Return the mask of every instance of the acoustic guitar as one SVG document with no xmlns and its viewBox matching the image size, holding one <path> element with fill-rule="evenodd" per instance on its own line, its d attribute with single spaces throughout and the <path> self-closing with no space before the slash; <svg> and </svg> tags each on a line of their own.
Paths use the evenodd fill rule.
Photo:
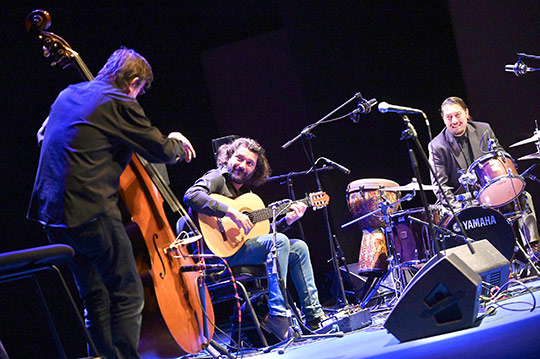
<svg viewBox="0 0 540 359">
<path fill-rule="evenodd" d="M 247 193 L 233 199 L 217 194 L 210 194 L 212 198 L 229 206 L 247 215 L 250 219 L 254 226 L 247 235 L 228 217 L 219 218 L 202 214 L 197 215 L 201 231 L 208 248 L 215 254 L 221 257 L 228 257 L 236 253 L 243 245 L 247 239 L 253 238 L 270 233 L 270 220 L 273 216 L 273 208 L 265 206 L 261 198 L 253 193 Z M 309 193 L 304 199 L 293 202 L 302 202 L 315 210 L 322 208 L 329 203 L 329 196 L 323 192 Z M 276 213 L 280 213 L 281 211 L 288 212 L 286 208 L 290 207 L 291 202 L 285 202 L 276 207 Z"/>
</svg>

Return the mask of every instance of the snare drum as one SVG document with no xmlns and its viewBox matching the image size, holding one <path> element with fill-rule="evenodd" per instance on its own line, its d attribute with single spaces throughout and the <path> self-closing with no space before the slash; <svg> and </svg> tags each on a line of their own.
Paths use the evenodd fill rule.
<svg viewBox="0 0 540 359">
<path fill-rule="evenodd" d="M 498 152 L 490 153 L 481 157 L 471 164 L 468 171 L 474 173 L 478 179 L 479 188 L 477 198 L 482 203 L 492 207 L 500 207 L 512 201 L 521 194 L 525 186 L 525 182 L 522 176 L 518 175 L 514 161 L 510 155 L 504 152 Z"/>
<path fill-rule="evenodd" d="M 400 185 L 393 181 L 385 179 L 370 178 L 352 181 L 347 187 L 346 197 L 349 210 L 354 218 L 359 218 L 380 208 L 379 204 L 385 200 L 391 203 L 397 201 L 400 197 L 400 192 L 394 191 L 384 191 L 384 187 L 396 187 Z M 384 214 L 379 211 L 370 216 L 363 219 L 358 222 L 361 228 L 371 228 L 384 227 L 385 225 L 383 218 Z M 394 213 L 400 205 L 396 205 L 389 208 L 388 213 Z"/>
<path fill-rule="evenodd" d="M 516 242 L 515 235 L 512 225 L 508 222 L 504 215 L 498 211 L 490 208 L 478 207 L 471 207 L 461 211 L 456 215 L 461 221 L 466 232 L 469 237 L 475 240 L 487 239 L 499 252 L 509 260 L 512 258 Z M 462 233 L 454 217 L 448 216 L 441 222 L 440 226 L 448 229 L 458 234 Z M 447 237 L 442 244 L 441 249 L 450 248 L 465 244 L 463 238 Z"/>
</svg>

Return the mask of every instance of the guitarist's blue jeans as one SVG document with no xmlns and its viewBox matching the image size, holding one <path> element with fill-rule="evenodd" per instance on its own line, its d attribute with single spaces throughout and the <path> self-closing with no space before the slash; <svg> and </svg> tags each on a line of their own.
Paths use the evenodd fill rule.
<svg viewBox="0 0 540 359">
<path fill-rule="evenodd" d="M 289 271 L 299 296 L 301 308 L 308 322 L 322 316 L 323 311 L 319 301 L 312 268 L 308 246 L 305 242 L 297 239 L 289 239 L 286 235 L 278 233 L 276 238 L 277 252 L 281 276 L 286 284 L 287 272 Z M 266 262 L 269 288 L 269 307 L 271 315 L 282 316 L 288 316 L 284 298 L 280 288 L 277 273 L 273 273 L 272 248 L 273 244 L 272 233 L 247 240 L 240 250 L 227 260 L 230 266 L 262 264 Z"/>
</svg>

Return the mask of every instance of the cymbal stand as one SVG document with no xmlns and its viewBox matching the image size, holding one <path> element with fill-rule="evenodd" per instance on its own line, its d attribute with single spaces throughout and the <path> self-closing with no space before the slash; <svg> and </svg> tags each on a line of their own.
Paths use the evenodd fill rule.
<svg viewBox="0 0 540 359">
<path fill-rule="evenodd" d="M 513 212 L 504 214 L 508 222 L 510 222 L 513 226 L 517 221 L 517 228 L 519 232 L 519 236 L 516 240 L 517 249 L 522 253 L 526 260 L 526 264 L 520 261 L 515 256 L 512 261 L 512 272 L 522 272 L 531 267 L 535 273 L 540 276 L 540 272 L 536 265 L 540 262 L 540 259 L 535 252 L 534 248 L 532 248 L 529 241 L 530 237 L 525 234 L 525 231 L 530 231 L 526 223 L 525 217 L 533 213 L 534 209 L 531 209 L 528 197 L 529 195 L 524 193 L 523 195 L 527 198 L 523 208 L 519 195 L 514 201 L 517 207 L 517 210 Z M 527 177 L 534 180 L 538 180 L 535 176 L 527 174 Z M 536 165 L 532 165 L 526 172 L 532 169 Z M 519 237 L 522 239 L 523 243 L 520 243 Z M 522 268 L 516 269 L 516 265 Z M 535 214 L 532 218 L 536 219 Z"/>
<path fill-rule="evenodd" d="M 521 269 L 524 270 L 528 268 L 526 267 L 528 267 L 532 268 L 535 273 L 536 271 L 536 275 L 540 276 L 540 272 L 531 258 L 531 254 L 530 256 L 527 251 L 519 241 L 518 239 L 516 242 L 518 248 L 522 253 L 525 257 L 528 263 Z M 539 259 L 534 253 L 532 255 L 535 259 L 538 264 Z M 523 239 L 524 238 L 522 233 L 521 235 Z M 515 258 L 513 262 L 517 260 Z M 520 228 L 520 232 L 522 231 Z"/>
</svg>

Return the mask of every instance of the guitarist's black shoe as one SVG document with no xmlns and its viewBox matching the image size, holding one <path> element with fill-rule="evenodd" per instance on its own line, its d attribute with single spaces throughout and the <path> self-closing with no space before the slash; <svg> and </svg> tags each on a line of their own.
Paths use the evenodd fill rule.
<svg viewBox="0 0 540 359">
<path fill-rule="evenodd" d="M 312 320 L 306 322 L 307 325 L 311 331 L 315 331 L 319 329 L 322 322 L 329 318 L 324 314 L 323 315 Z"/>
<path fill-rule="evenodd" d="M 289 318 L 282 316 L 268 315 L 264 322 L 266 329 L 272 333 L 281 340 L 287 339 L 289 334 Z"/>
</svg>

